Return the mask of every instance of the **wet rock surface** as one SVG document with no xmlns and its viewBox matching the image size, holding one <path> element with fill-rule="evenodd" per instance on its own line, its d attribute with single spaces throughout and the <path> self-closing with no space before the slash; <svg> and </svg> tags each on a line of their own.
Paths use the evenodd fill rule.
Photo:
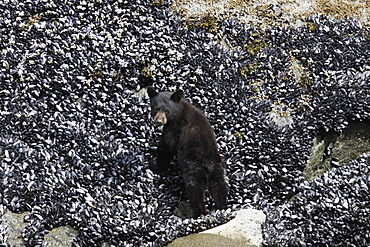
<svg viewBox="0 0 370 247">
<path fill-rule="evenodd" d="M 361 154 L 370 152 L 370 120 L 361 121 L 355 120 L 357 121 L 350 121 L 346 129 L 340 133 L 333 131 L 329 131 L 321 130 L 315 138 L 312 147 L 311 156 L 303 173 L 306 179 L 309 180 L 321 175 L 327 171 L 347 164 L 354 159 L 360 156 Z"/>
<path fill-rule="evenodd" d="M 29 214 L 29 212 L 25 212 L 18 214 L 7 210 L 0 218 L 1 225 L 5 230 L 3 233 L 3 238 L 2 243 L 6 243 L 10 246 L 25 246 L 25 243 L 22 237 L 22 231 L 27 227 L 28 223 L 24 221 L 24 217 Z M 70 226 L 61 226 L 50 231 L 46 233 L 43 243 L 44 246 L 62 247 L 67 246 L 72 246 L 73 239 L 77 236 L 78 232 Z"/>
<path fill-rule="evenodd" d="M 173 0 L 172 8 L 179 16 L 188 21 L 193 22 L 208 16 L 224 19 L 228 19 L 235 18 L 242 22 L 262 28 L 268 28 L 272 26 L 291 26 L 298 27 L 305 23 L 307 17 L 316 14 L 320 14 L 340 19 L 351 18 L 356 18 L 362 22 L 369 23 L 370 3 L 365 0 L 353 1 L 333 0 L 335 1 L 317 0 L 296 0 L 292 1 L 278 0 L 250 0 L 246 1 L 240 0 Z"/>
<path fill-rule="evenodd" d="M 53 229 L 46 234 L 44 240 L 43 244 L 47 246 L 59 247 L 72 246 L 73 241 L 75 237 L 76 237 L 78 233 L 76 230 L 69 226 L 63 226 Z"/>
<path fill-rule="evenodd" d="M 20 214 L 13 213 L 9 211 L 7 211 L 1 216 L 0 220 L 2 224 L 3 229 L 5 229 L 5 230 L 2 235 L 3 239 L 3 243 L 7 242 L 10 246 L 20 246 L 24 245 L 24 242 L 22 238 L 22 231 L 28 224 L 24 222 L 23 217 L 29 212 L 24 212 Z"/>
<path fill-rule="evenodd" d="M 242 242 L 246 245 L 250 245 L 259 246 L 262 244 L 262 226 L 265 222 L 266 217 L 264 213 L 260 210 L 253 209 L 249 208 L 250 209 L 244 209 L 236 212 L 235 218 L 227 223 L 222 225 L 205 231 L 199 234 L 213 234 L 222 236 Z"/>
<path fill-rule="evenodd" d="M 220 235 L 210 234 L 193 234 L 188 236 L 177 239 L 173 242 L 168 245 L 168 247 L 195 247 L 199 246 L 210 247 L 254 247 L 254 245 L 250 245 L 245 242 L 246 241 L 241 240 L 237 240 L 225 237 Z"/>
<path fill-rule="evenodd" d="M 270 211 L 266 224 L 265 235 L 266 241 L 269 245 L 278 246 L 289 244 L 295 246 L 302 246 L 306 244 L 314 246 L 326 245 L 333 246 L 367 246 L 370 240 L 369 221 L 369 183 L 370 179 L 369 172 L 369 153 L 364 155 L 345 166 L 339 168 L 335 168 L 319 177 L 309 182 L 302 183 L 300 187 L 300 192 L 292 201 L 281 206 L 277 207 Z"/>
<path fill-rule="evenodd" d="M 232 220 L 234 211 L 251 206 L 264 210 L 267 220 L 264 229 L 264 245 L 316 246 L 325 244 L 363 246 L 370 242 L 369 229 L 369 159 L 367 153 L 308 182 L 302 176 L 312 148 L 312 141 L 322 129 L 339 133 L 346 129 L 350 121 L 370 119 L 370 67 L 369 60 L 370 40 L 369 27 L 354 19 L 335 19 L 322 15 L 307 16 L 302 24 L 295 27 L 270 26 L 262 28 L 232 19 L 202 19 L 191 25 L 182 22 L 171 10 L 172 1 L 102 1 L 3 1 L 0 5 L 1 46 L 0 89 L 0 189 L 1 215 L 7 210 L 17 213 L 28 212 L 24 218 L 27 225 L 21 234 L 26 246 L 41 246 L 49 233 L 58 227 L 69 226 L 78 231 L 71 246 L 100 246 L 104 243 L 115 246 L 163 246 L 176 238 L 208 229 Z M 216 133 L 220 150 L 227 165 L 230 190 L 228 210 L 212 211 L 212 201 L 207 201 L 209 213 L 196 219 L 181 218 L 173 214 L 182 198 L 183 187 L 176 163 L 166 174 L 152 174 L 149 168 L 160 132 L 151 124 L 147 98 L 141 89 L 148 85 L 163 90 L 183 89 L 188 100 L 205 111 Z M 278 125 L 269 113 L 278 105 L 279 116 L 289 113 L 289 124 Z M 0 226 L 0 243 L 6 245 L 9 230 L 2 219 Z"/>
</svg>

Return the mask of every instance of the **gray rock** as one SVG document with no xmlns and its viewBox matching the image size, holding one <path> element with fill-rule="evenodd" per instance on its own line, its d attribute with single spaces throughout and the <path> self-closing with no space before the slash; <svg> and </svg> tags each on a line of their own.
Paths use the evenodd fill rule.
<svg viewBox="0 0 370 247">
<path fill-rule="evenodd" d="M 289 125 L 293 123 L 293 120 L 290 114 L 290 113 L 292 110 L 284 105 L 277 104 L 273 104 L 275 105 L 272 105 L 272 111 L 267 114 L 274 120 L 274 121 L 278 126 L 283 127 Z"/>
<path fill-rule="evenodd" d="M 170 247 L 196 247 L 200 246 L 205 247 L 246 247 L 253 246 L 248 244 L 245 241 L 241 240 L 241 241 L 228 238 L 224 237 L 220 235 L 210 234 L 191 234 L 191 235 L 181 238 L 177 239 L 167 246 Z"/>
<path fill-rule="evenodd" d="M 69 226 L 63 226 L 51 230 L 46 236 L 45 234 L 44 244 L 46 244 L 46 246 L 55 247 L 61 247 L 72 246 L 73 239 L 77 236 L 78 232 L 78 231 Z"/>
<path fill-rule="evenodd" d="M 7 210 L 1 218 L 3 225 L 7 227 L 7 241 L 8 245 L 13 246 L 24 246 L 25 244 L 22 237 L 22 230 L 29 224 L 26 222 L 24 222 L 24 217 L 30 212 L 24 212 L 20 214 L 14 213 L 8 210 Z M 78 235 L 78 231 L 69 226 L 63 226 L 51 230 L 45 237 L 43 244 L 46 246 L 59 247 L 65 247 L 72 246 L 73 239 Z"/>
<path fill-rule="evenodd" d="M 238 211 L 235 218 L 229 222 L 214 228 L 202 232 L 198 234 L 193 234 L 186 237 L 180 238 L 171 243 L 168 247 L 175 247 L 179 246 L 183 247 L 200 246 L 213 246 L 211 247 L 220 246 L 257 246 L 261 246 L 263 240 L 262 231 L 262 225 L 265 221 L 266 217 L 264 213 L 260 210 L 250 208 Z"/>
<path fill-rule="evenodd" d="M 227 223 L 200 233 L 201 234 L 214 234 L 219 235 L 236 240 L 243 241 L 248 244 L 253 245 L 260 246 L 263 240 L 262 233 L 262 229 L 261 225 L 265 222 L 266 217 L 264 213 L 260 210 L 250 208 L 238 211 L 234 219 Z"/>
<path fill-rule="evenodd" d="M 1 221 L 2 219 L 4 225 L 7 225 L 7 232 L 8 236 L 7 239 L 7 243 L 11 246 L 23 246 L 24 244 L 22 236 L 22 230 L 29 224 L 24 222 L 24 216 L 30 212 L 24 212 L 20 214 L 12 213 L 11 211 L 7 210 L 1 218 Z"/>
<path fill-rule="evenodd" d="M 357 120 L 355 121 L 350 121 L 347 127 L 339 133 L 332 130 L 328 131 L 323 131 L 317 135 L 313 142 L 310 158 L 307 163 L 307 166 L 303 173 L 306 179 L 310 180 L 323 174 L 333 168 L 346 165 L 351 161 L 365 153 L 370 152 L 370 120 L 361 121 Z"/>
<path fill-rule="evenodd" d="M 236 18 L 240 21 L 259 27 L 266 28 L 275 25 L 289 25 L 294 27 L 301 26 L 306 18 L 310 15 L 319 13 L 341 19 L 348 17 L 354 17 L 365 23 L 369 23 L 369 10 L 366 1 L 349 1 L 344 4 L 340 1 L 330 1 L 314 0 L 310 1 L 300 0 L 291 1 L 283 0 L 285 1 L 269 0 L 241 1 L 221 0 L 217 1 L 203 0 L 175 0 L 172 7 L 175 12 L 186 20 L 193 20 L 207 15 L 219 18 Z M 262 8 L 266 11 L 261 11 Z"/>
</svg>

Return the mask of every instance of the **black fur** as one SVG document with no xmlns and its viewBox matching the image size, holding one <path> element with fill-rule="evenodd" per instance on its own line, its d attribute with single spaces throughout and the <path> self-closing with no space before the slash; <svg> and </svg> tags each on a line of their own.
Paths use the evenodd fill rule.
<svg viewBox="0 0 370 247">
<path fill-rule="evenodd" d="M 224 209 L 227 205 L 227 196 L 228 190 L 225 178 L 225 166 L 220 157 L 214 133 L 210 124 L 203 112 L 184 100 L 182 91 L 180 90 L 174 93 L 168 92 L 157 92 L 149 86 L 147 91 L 150 99 L 153 120 L 166 118 L 161 138 L 157 150 L 157 164 L 151 166 L 152 171 L 164 171 L 176 155 L 179 166 L 181 170 L 184 181 L 187 198 L 190 200 L 190 205 L 192 212 L 186 216 L 196 217 L 205 212 L 205 192 L 207 188 L 214 200 L 217 209 Z"/>
</svg>

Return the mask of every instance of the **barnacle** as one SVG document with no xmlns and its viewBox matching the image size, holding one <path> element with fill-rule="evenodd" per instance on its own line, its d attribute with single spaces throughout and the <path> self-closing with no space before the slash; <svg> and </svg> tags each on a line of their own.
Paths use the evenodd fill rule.
<svg viewBox="0 0 370 247">
<path fill-rule="evenodd" d="M 91 72 L 91 76 L 96 78 L 100 78 L 103 77 L 104 73 L 102 69 L 103 68 L 96 68 Z"/>
<path fill-rule="evenodd" d="M 163 0 L 153 0 L 153 6 L 159 6 L 164 4 L 166 2 Z"/>
<path fill-rule="evenodd" d="M 153 72 L 155 68 L 155 66 L 153 65 L 149 65 L 145 67 L 141 70 L 141 75 L 143 75 L 145 77 L 151 77 L 153 76 Z"/>
<path fill-rule="evenodd" d="M 248 74 L 252 73 L 258 68 L 259 64 L 260 63 L 256 61 L 256 62 L 251 63 L 246 66 L 241 68 L 240 70 L 240 74 L 244 76 Z"/>
<path fill-rule="evenodd" d="M 189 19 L 187 22 L 188 28 L 191 29 L 198 27 L 212 33 L 216 33 L 219 28 L 217 20 L 217 18 L 213 16 L 208 15 L 198 19 Z"/>
<path fill-rule="evenodd" d="M 244 44 L 244 49 L 246 49 L 249 53 L 253 55 L 259 52 L 264 48 L 268 46 L 267 45 L 263 39 L 257 39 L 249 41 L 245 46 Z"/>
<path fill-rule="evenodd" d="M 312 83 L 311 73 L 309 71 L 307 67 L 303 66 L 303 62 L 302 64 L 301 61 L 297 59 L 293 56 L 292 55 L 290 56 L 291 60 L 291 64 L 290 69 L 293 74 L 296 81 L 298 85 L 304 88 L 305 88 L 309 87 Z"/>
<path fill-rule="evenodd" d="M 320 26 L 318 24 L 311 22 L 307 22 L 306 27 L 307 25 L 308 30 L 313 31 L 314 31 Z"/>
<path fill-rule="evenodd" d="M 236 132 L 238 133 L 234 133 L 233 135 L 240 139 L 242 139 L 244 137 L 244 133 L 240 132 Z"/>
</svg>

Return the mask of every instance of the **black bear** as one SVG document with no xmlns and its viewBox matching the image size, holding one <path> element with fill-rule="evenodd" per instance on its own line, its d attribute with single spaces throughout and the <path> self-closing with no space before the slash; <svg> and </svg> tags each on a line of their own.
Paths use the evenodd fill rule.
<svg viewBox="0 0 370 247">
<path fill-rule="evenodd" d="M 197 217 L 205 212 L 205 192 L 207 187 L 214 201 L 216 209 L 224 209 L 227 205 L 227 198 L 228 190 L 225 178 L 225 166 L 221 159 L 212 127 L 203 112 L 184 100 L 182 89 L 175 92 L 157 92 L 152 87 L 148 87 L 147 92 L 150 98 L 151 115 L 155 124 L 163 127 L 162 136 L 157 148 L 157 163 L 151 166 L 152 171 L 164 171 L 176 156 L 181 171 L 185 186 L 185 194 L 190 203 L 191 212 L 185 216 L 193 217 Z"/>
</svg>

